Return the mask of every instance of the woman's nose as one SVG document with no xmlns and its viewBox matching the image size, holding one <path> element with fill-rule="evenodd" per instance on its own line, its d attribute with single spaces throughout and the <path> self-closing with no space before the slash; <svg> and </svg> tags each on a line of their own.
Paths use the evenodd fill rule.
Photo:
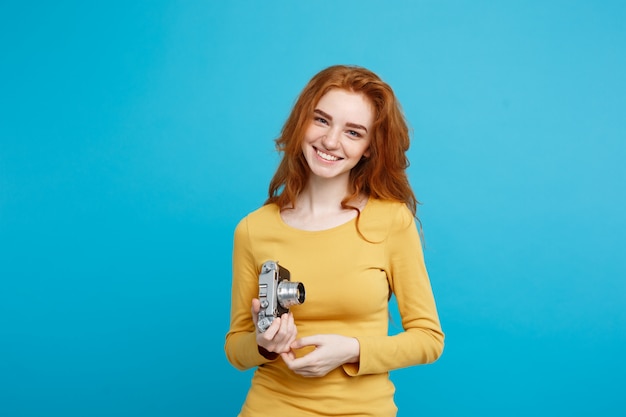
<svg viewBox="0 0 626 417">
<path fill-rule="evenodd" d="M 327 149 L 333 149 L 337 147 L 339 140 L 339 133 L 334 131 L 329 131 L 322 139 L 322 145 Z"/>
</svg>

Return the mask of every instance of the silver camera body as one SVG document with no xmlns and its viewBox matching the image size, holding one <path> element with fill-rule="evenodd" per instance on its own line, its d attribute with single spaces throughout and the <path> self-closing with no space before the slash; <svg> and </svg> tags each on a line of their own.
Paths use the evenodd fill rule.
<svg viewBox="0 0 626 417">
<path fill-rule="evenodd" d="M 290 272 L 275 261 L 269 261 L 265 262 L 262 266 L 259 276 L 259 298 L 261 306 L 258 317 L 257 327 L 260 333 L 265 332 L 274 320 L 284 314 L 289 312 L 289 307 L 301 304 L 305 301 L 305 291 L 303 283 L 290 281 Z"/>
</svg>

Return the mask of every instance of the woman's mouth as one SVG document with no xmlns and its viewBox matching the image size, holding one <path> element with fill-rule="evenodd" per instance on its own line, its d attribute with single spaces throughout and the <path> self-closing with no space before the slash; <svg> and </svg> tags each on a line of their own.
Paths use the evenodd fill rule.
<svg viewBox="0 0 626 417">
<path fill-rule="evenodd" d="M 316 149 L 316 152 L 319 157 L 327 161 L 336 161 L 341 159 L 343 159 L 326 153 L 321 151 L 318 149 Z"/>
</svg>

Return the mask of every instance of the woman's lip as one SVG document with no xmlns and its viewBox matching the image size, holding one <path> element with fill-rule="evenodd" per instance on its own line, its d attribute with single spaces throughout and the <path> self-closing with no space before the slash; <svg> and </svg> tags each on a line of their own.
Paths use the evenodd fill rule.
<svg viewBox="0 0 626 417">
<path fill-rule="evenodd" d="M 316 153 L 319 157 L 325 161 L 330 162 L 334 162 L 343 159 L 339 157 L 320 150 L 316 148 L 315 149 Z"/>
</svg>

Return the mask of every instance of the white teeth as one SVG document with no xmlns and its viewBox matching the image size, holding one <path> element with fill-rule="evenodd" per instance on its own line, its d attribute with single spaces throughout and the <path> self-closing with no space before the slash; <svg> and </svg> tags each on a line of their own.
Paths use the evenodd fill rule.
<svg viewBox="0 0 626 417">
<path fill-rule="evenodd" d="M 318 150 L 317 149 L 317 154 L 323 159 L 330 161 L 336 161 L 340 159 L 340 158 L 327 154 Z"/>
</svg>

